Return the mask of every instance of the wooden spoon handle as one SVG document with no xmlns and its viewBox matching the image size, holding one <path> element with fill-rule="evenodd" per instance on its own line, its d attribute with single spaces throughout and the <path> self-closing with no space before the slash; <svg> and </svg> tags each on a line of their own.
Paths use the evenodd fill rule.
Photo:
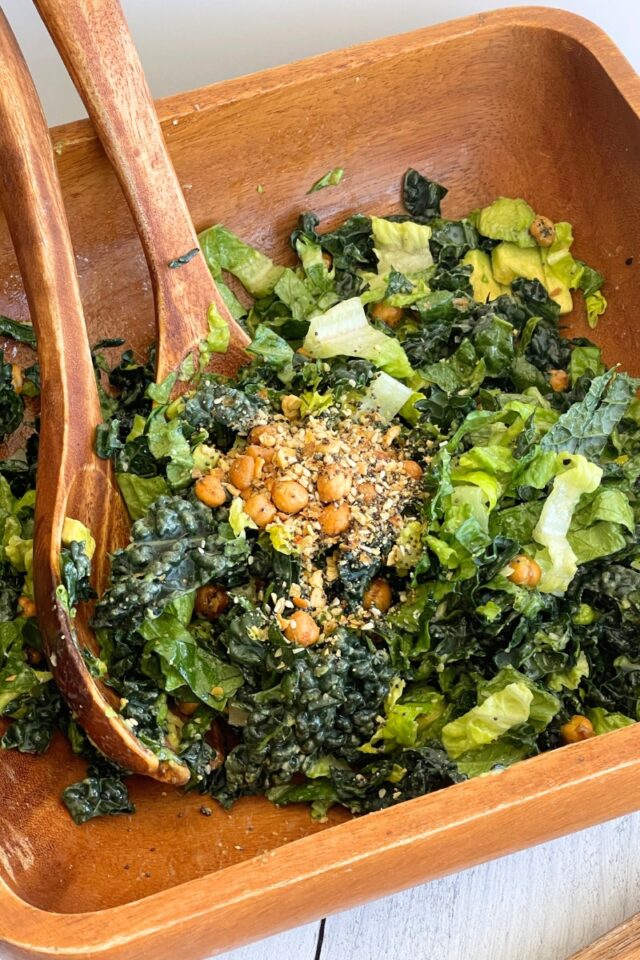
<svg viewBox="0 0 640 960">
<path fill-rule="evenodd" d="M 636 960 L 640 955 L 640 914 L 636 914 L 597 940 L 572 955 L 568 960 Z"/>
<path fill-rule="evenodd" d="M 173 269 L 168 265 L 198 247 L 197 238 L 183 194 L 165 145 L 161 129 L 145 76 L 118 0 L 33 0 L 51 35 L 80 94 L 118 177 L 136 223 L 150 271 L 155 300 L 158 325 L 158 361 L 159 379 L 175 368 L 191 345 L 200 341 L 205 333 L 206 309 L 213 299 L 232 330 L 232 349 L 247 344 L 247 337 L 231 317 L 199 253 L 188 263 Z M 198 304 L 198 297 L 185 296 L 185 287 L 191 286 L 192 293 L 200 284 L 206 293 L 204 309 L 188 310 L 189 305 Z M 183 328 L 190 323 L 192 330 L 187 334 Z"/>
<path fill-rule="evenodd" d="M 62 530 L 65 514 L 90 525 L 98 543 L 93 565 L 104 572 L 108 570 L 107 550 L 126 524 L 124 511 L 112 480 L 111 462 L 97 458 L 93 446 L 95 428 L 102 419 L 80 297 L 73 250 L 46 123 L 31 77 L 6 18 L 0 9 L 0 196 L 20 267 L 37 340 L 42 382 L 42 410 L 35 518 L 34 581 L 38 616 L 47 655 L 57 684 L 95 744 L 122 767 L 175 783 L 184 783 L 190 774 L 181 763 L 163 763 L 145 747 L 118 716 L 88 671 L 78 637 L 96 643 L 81 611 L 73 627 L 66 606 L 58 598 Z"/>
</svg>

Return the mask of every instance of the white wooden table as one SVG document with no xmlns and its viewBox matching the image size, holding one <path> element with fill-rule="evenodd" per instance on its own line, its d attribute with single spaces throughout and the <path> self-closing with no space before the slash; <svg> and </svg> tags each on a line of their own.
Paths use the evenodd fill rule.
<svg viewBox="0 0 640 960">
<path fill-rule="evenodd" d="M 461 873 L 226 954 L 221 960 L 562 960 L 640 909 L 640 817 L 640 813 Z M 154 92 L 158 96 L 365 40 L 494 7 L 511 5 L 507 0 L 404 0 L 401 4 L 380 0 L 325 0 L 310 13 L 308 5 L 295 0 L 236 0 L 232 3 L 189 0 L 189 17 L 184 17 L 184 5 L 171 0 L 122 0 Z M 20 0 L 5 0 L 3 5 L 27 56 L 52 124 L 80 117 L 83 110 L 30 3 Z M 640 70 L 640 28 L 635 0 L 564 0 L 546 4 L 573 10 L 602 24 Z M 221 40 L 212 57 L 212 37 Z"/>
</svg>

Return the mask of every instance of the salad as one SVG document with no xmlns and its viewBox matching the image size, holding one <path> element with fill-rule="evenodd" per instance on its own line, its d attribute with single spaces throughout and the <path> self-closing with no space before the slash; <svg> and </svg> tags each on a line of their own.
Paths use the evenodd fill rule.
<svg viewBox="0 0 640 960">
<path fill-rule="evenodd" d="M 457 221 L 441 215 L 445 188 L 410 169 L 403 178 L 404 214 L 350 217 L 333 230 L 321 230 L 317 215 L 304 212 L 291 236 L 296 266 L 281 266 L 219 224 L 200 234 L 200 248 L 234 317 L 251 333 L 250 360 L 231 381 L 206 372 L 213 354 L 228 347 L 228 327 L 212 307 L 207 341 L 166 382 L 155 385 L 153 355 L 141 365 L 128 350 L 114 366 L 106 359 L 123 341 L 104 341 L 93 349 L 104 419 L 95 439 L 99 456 L 113 459 L 119 486 L 132 519 L 131 542 L 113 556 L 110 587 L 97 599 L 91 589 L 92 531 L 67 517 L 61 548 L 64 599 L 72 610 L 90 601 L 101 654 L 84 653 L 91 672 L 116 692 L 124 721 L 159 756 L 179 756 L 191 770 L 190 786 L 228 806 L 241 796 L 263 794 L 276 805 L 308 801 L 316 818 L 338 803 L 357 813 L 375 810 L 632 723 L 640 717 L 640 668 L 636 638 L 640 615 L 640 407 L 637 380 L 605 364 L 595 343 L 565 336 L 562 320 L 582 297 L 591 328 L 606 309 L 600 274 L 574 256 L 572 226 L 537 213 L 524 199 L 501 198 Z M 7 719 L 1 747 L 37 754 L 46 750 L 58 729 L 88 761 L 87 778 L 66 788 L 63 799 L 78 824 L 98 815 L 131 811 L 124 772 L 99 755 L 62 701 L 43 658 L 31 580 L 39 368 L 0 363 L 0 435 L 31 427 L 25 450 L 0 463 L 0 715 Z M 32 328 L 2 318 L 0 333 L 34 346 Z M 339 184 L 342 172 L 317 182 L 315 189 Z"/>
</svg>

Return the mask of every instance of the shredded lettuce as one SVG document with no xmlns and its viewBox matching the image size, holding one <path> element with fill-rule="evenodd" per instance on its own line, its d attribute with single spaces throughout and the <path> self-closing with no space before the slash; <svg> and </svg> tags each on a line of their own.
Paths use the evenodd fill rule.
<svg viewBox="0 0 640 960">
<path fill-rule="evenodd" d="M 374 243 L 374 251 L 378 260 L 378 274 L 386 275 L 393 270 L 406 275 L 416 274 L 432 266 L 433 260 L 429 244 L 431 230 L 430 226 L 415 223 L 411 221 L 397 222 L 373 216 L 371 221 Z"/>
<path fill-rule="evenodd" d="M 303 348 L 310 356 L 320 359 L 342 356 L 358 357 L 369 360 L 391 377 L 406 379 L 414 373 L 403 349 L 398 340 L 379 331 L 369 323 L 361 302 L 358 298 L 351 298 L 337 304 L 325 313 L 313 318 L 303 344 Z"/>
<path fill-rule="evenodd" d="M 543 572 L 539 587 L 542 592 L 562 596 L 577 572 L 578 561 L 567 537 L 574 512 L 582 495 L 594 492 L 602 480 L 602 469 L 579 454 L 560 455 L 564 470 L 555 477 L 552 489 L 544 504 L 539 520 L 533 532 L 534 540 L 546 549 L 543 561 Z"/>
</svg>

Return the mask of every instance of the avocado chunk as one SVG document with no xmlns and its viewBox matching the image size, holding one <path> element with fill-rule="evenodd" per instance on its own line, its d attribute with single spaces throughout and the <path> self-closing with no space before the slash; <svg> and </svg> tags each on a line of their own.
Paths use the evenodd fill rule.
<svg viewBox="0 0 640 960">
<path fill-rule="evenodd" d="M 462 265 L 471 265 L 473 269 L 470 279 L 474 298 L 477 302 L 482 303 L 495 299 L 501 295 L 509 292 L 508 287 L 497 282 L 492 269 L 491 260 L 487 253 L 479 249 L 469 250 L 462 260 Z"/>
<path fill-rule="evenodd" d="M 65 517 L 62 532 L 62 545 L 68 547 L 73 542 L 78 542 L 83 544 L 86 555 L 90 560 L 93 556 L 96 548 L 96 543 L 89 529 L 82 523 L 75 519 Z"/>
<path fill-rule="evenodd" d="M 529 231 L 535 216 L 534 211 L 526 201 L 520 198 L 512 198 L 499 197 L 492 204 L 475 212 L 472 218 L 475 225 L 481 235 L 494 239 L 515 243 L 520 247 L 527 248 L 536 247 L 536 242 Z"/>
<path fill-rule="evenodd" d="M 519 277 L 531 280 L 536 279 L 542 283 L 552 299 L 559 304 L 561 314 L 570 313 L 573 306 L 571 294 L 569 290 L 548 267 L 543 261 L 540 248 L 528 249 L 522 249 L 513 243 L 503 242 L 493 249 L 491 258 L 494 277 L 499 283 L 511 284 L 513 280 Z"/>
</svg>

